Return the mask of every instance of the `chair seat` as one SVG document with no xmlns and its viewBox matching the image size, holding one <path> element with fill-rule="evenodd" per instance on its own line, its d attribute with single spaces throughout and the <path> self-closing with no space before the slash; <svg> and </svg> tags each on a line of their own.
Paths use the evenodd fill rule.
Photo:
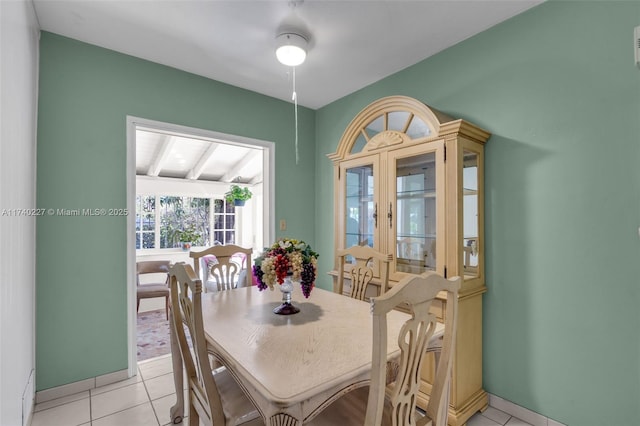
<svg viewBox="0 0 640 426">
<path fill-rule="evenodd" d="M 169 289 L 165 283 L 160 284 L 149 284 L 139 285 L 137 288 L 137 293 L 142 294 L 149 297 L 149 298 L 154 297 L 163 297 L 169 294 Z"/>
<path fill-rule="evenodd" d="M 224 368 L 219 368 L 214 375 L 214 379 L 219 392 L 227 425 L 242 425 L 253 426 L 264 425 L 263 419 L 255 407 L 247 397 L 228 370 Z"/>
<path fill-rule="evenodd" d="M 320 414 L 305 425 L 312 426 L 362 426 L 366 415 L 369 386 L 353 390 L 340 398 L 325 409 Z M 385 401 L 385 408 L 383 412 L 382 426 L 391 426 L 392 422 L 390 414 L 390 404 L 387 398 Z M 429 426 L 433 423 L 421 413 L 416 410 L 416 418 L 426 422 L 423 426 Z"/>
</svg>

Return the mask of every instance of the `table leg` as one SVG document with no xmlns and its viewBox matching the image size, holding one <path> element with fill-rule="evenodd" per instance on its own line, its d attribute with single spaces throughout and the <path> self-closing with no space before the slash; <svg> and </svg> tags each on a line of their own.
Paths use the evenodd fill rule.
<svg viewBox="0 0 640 426">
<path fill-rule="evenodd" d="M 176 397 L 176 404 L 170 408 L 170 417 L 173 423 L 177 424 L 182 422 L 184 414 L 184 408 L 183 371 L 183 364 L 181 356 L 181 352 L 178 343 L 176 333 L 174 326 L 173 315 L 170 316 L 170 340 L 172 360 L 172 365 Z"/>
</svg>

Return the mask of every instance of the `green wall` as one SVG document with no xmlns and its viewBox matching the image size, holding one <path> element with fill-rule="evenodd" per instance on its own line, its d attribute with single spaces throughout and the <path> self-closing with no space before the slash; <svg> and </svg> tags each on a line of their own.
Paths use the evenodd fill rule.
<svg viewBox="0 0 640 426">
<path fill-rule="evenodd" d="M 464 118 L 493 132 L 486 148 L 486 271 L 488 291 L 484 299 L 484 385 L 487 391 L 568 425 L 635 425 L 640 417 L 640 324 L 638 279 L 640 196 L 640 70 L 633 65 L 633 28 L 640 24 L 640 1 L 550 1 L 315 112 L 301 109 L 301 163 L 294 166 L 293 133 L 291 104 L 48 33 L 42 34 L 38 142 L 38 208 L 69 208 L 125 207 L 125 115 L 131 115 L 276 142 L 276 219 L 287 219 L 288 235 L 304 238 L 321 254 L 318 286 L 329 287 L 333 245 L 333 188 L 332 165 L 325 155 L 334 152 L 345 127 L 363 107 L 382 96 L 409 95 L 453 116 Z M 37 386 L 39 390 L 126 368 L 125 218 L 46 217 L 37 220 Z"/>
<path fill-rule="evenodd" d="M 640 70 L 633 65 L 633 28 L 640 24 L 640 2 L 551 2 L 544 4 L 317 111 L 316 206 L 332 206 L 332 165 L 325 155 L 333 152 L 349 121 L 370 102 L 381 97 L 398 94 L 412 96 L 452 116 L 464 118 L 492 132 L 486 147 L 486 272 L 488 292 L 484 297 L 484 387 L 491 393 L 571 426 L 638 425 L 640 393 L 640 301 L 638 276 L 640 208 Z M 333 216 L 317 214 L 316 246 L 320 253 L 332 253 Z M 331 268 L 332 258 L 320 258 L 322 271 Z"/>
<path fill-rule="evenodd" d="M 299 110 L 300 163 L 295 165 L 293 108 L 291 104 L 146 61 L 48 33 L 43 32 L 40 47 L 40 72 L 37 171 L 37 206 L 46 209 L 126 208 L 126 119 L 128 115 L 270 141 L 276 144 L 276 219 L 287 219 L 288 234 L 314 244 L 314 228 L 307 225 L 315 220 L 313 188 L 315 123 L 313 111 L 303 108 Z M 127 368 L 126 261 L 126 217 L 68 217 L 52 215 L 37 218 L 37 263 L 36 387 L 41 390 Z"/>
</svg>

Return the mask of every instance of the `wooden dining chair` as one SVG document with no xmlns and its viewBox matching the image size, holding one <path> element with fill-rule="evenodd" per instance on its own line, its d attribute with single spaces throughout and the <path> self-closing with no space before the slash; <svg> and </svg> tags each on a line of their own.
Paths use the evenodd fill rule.
<svg viewBox="0 0 640 426">
<path fill-rule="evenodd" d="M 348 393 L 331 404 L 307 424 L 315 426 L 410 426 L 447 426 L 449 388 L 457 323 L 457 295 L 461 282 L 461 278 L 447 279 L 433 273 L 404 278 L 385 294 L 371 299 L 373 322 L 373 340 L 371 382 L 369 387 L 362 387 Z M 442 290 L 447 293 L 447 304 L 442 352 L 437 364 L 425 417 L 416 410 L 416 402 L 420 381 L 420 374 L 428 343 L 436 327 L 436 317 L 430 310 L 431 303 Z M 399 348 L 399 370 L 395 381 L 386 384 L 387 356 L 388 344 L 387 339 L 386 314 L 401 305 L 409 309 L 411 316 L 403 326 L 397 341 Z"/>
<path fill-rule="evenodd" d="M 342 295 L 344 284 L 344 277 L 346 258 L 351 256 L 355 262 L 349 272 L 351 284 L 349 297 L 355 298 L 359 300 L 364 300 L 368 286 L 374 277 L 374 271 L 372 265 L 372 261 L 378 261 L 380 266 L 380 290 L 379 295 L 383 294 L 388 290 L 389 268 L 389 264 L 393 259 L 393 255 L 381 253 L 368 246 L 353 246 L 349 248 L 337 251 L 338 263 L 338 276 L 336 292 Z"/>
<path fill-rule="evenodd" d="M 193 265 L 196 275 L 202 279 L 205 284 L 204 292 L 208 291 L 207 284 L 212 284 L 217 291 L 227 290 L 232 288 L 248 286 L 252 286 L 251 261 L 252 249 L 230 244 L 213 246 L 201 251 L 192 251 L 188 254 L 193 260 Z M 201 267 L 205 268 L 201 275 Z M 203 260 L 204 265 L 200 265 Z"/>
<path fill-rule="evenodd" d="M 204 333 L 201 300 L 203 284 L 190 265 L 180 262 L 171 267 L 170 274 L 171 301 L 174 330 L 186 372 L 186 379 L 188 383 L 189 405 L 189 426 L 200 426 L 200 421 L 206 426 L 241 425 L 253 426 L 264 425 L 262 417 L 226 368 L 214 372 L 211 367 Z M 190 350 L 187 338 L 191 340 L 193 350 Z M 189 329 L 188 337 L 184 329 L 185 325 Z"/>
<path fill-rule="evenodd" d="M 169 289 L 168 285 L 169 279 L 169 271 L 170 261 L 161 260 L 159 261 L 142 261 L 136 263 L 136 274 L 137 312 L 139 309 L 141 299 L 164 297 L 165 299 L 165 308 L 167 321 L 169 318 Z M 140 276 L 147 274 L 161 274 L 164 278 L 163 282 L 143 283 L 141 285 Z"/>
</svg>

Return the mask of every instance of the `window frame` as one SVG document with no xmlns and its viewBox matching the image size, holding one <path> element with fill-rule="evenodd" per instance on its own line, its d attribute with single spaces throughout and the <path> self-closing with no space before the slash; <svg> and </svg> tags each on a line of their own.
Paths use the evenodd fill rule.
<svg viewBox="0 0 640 426">
<path fill-rule="evenodd" d="M 181 247 L 161 247 L 162 211 L 160 199 L 163 197 L 178 197 L 192 199 L 196 198 L 209 200 L 209 213 L 206 223 L 209 229 L 209 234 L 210 242 L 204 241 L 204 246 L 211 246 L 215 244 L 215 235 L 216 231 L 224 232 L 225 238 L 219 243 L 228 244 L 226 236 L 228 232 L 233 232 L 233 243 L 235 243 L 238 231 L 237 226 L 239 216 L 236 207 L 229 211 L 229 203 L 225 200 L 223 195 L 215 195 L 208 197 L 193 195 L 186 195 L 162 193 L 136 193 L 136 204 L 135 219 L 137 224 L 139 215 L 137 208 L 139 197 L 155 197 L 154 217 L 155 227 L 154 231 L 144 231 L 141 226 L 140 230 L 136 229 L 135 248 L 137 255 L 182 251 Z M 154 232 L 154 248 L 148 248 L 138 247 L 138 235 L 141 235 L 139 240 L 142 244 L 142 234 L 145 232 L 149 233 Z M 215 228 L 216 224 L 215 215 L 223 215 L 223 228 Z M 222 201 L 223 206 L 222 213 L 217 213 L 215 207 L 216 201 Z M 233 228 L 227 228 L 227 218 L 233 216 Z"/>
</svg>

